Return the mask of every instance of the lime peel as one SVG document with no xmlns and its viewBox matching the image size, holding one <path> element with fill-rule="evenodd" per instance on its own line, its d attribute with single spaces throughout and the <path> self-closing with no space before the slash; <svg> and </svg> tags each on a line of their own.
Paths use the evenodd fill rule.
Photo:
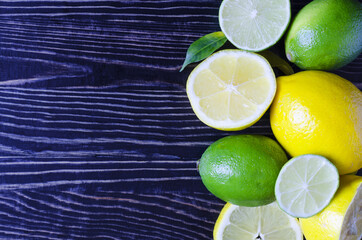
<svg viewBox="0 0 362 240">
<path fill-rule="evenodd" d="M 276 141 L 268 137 L 259 135 L 231 135 L 222 138 L 213 143 L 206 149 L 201 158 L 199 166 L 199 173 L 203 183 L 207 189 L 217 197 L 225 201 L 236 205 L 252 207 L 268 204 L 275 201 L 274 190 L 275 182 L 281 168 L 287 161 L 287 157 L 284 151 Z"/>
</svg>

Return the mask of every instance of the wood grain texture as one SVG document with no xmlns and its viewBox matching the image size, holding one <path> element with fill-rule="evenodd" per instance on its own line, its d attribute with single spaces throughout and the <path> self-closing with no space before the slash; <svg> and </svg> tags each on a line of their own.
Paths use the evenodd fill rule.
<svg viewBox="0 0 362 240">
<path fill-rule="evenodd" d="M 179 72 L 188 47 L 196 39 L 208 33 L 220 30 L 217 17 L 220 0 L 144 0 L 126 1 L 88 0 L 82 1 L 46 0 L 0 0 L 0 235 L 0 239 L 158 239 L 166 240 L 180 239 L 212 239 L 213 225 L 224 203 L 209 193 L 203 185 L 197 171 L 196 162 L 210 143 L 224 136 L 242 133 L 261 134 L 273 137 L 269 124 L 268 113 L 254 126 L 239 132 L 222 132 L 203 125 L 193 113 L 186 96 L 185 85 L 187 77 L 196 64 L 192 64 L 183 71 Z M 362 88 L 362 55 L 356 61 L 334 72 Z M 292 1 L 292 14 L 296 14 L 308 1 Z M 270 50 L 283 57 L 283 43 L 279 43 Z"/>
</svg>

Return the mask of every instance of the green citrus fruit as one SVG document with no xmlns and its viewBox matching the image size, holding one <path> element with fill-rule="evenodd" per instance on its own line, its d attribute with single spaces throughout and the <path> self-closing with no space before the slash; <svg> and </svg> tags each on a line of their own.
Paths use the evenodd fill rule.
<svg viewBox="0 0 362 240">
<path fill-rule="evenodd" d="M 314 0 L 303 8 L 297 15 L 291 25 L 286 37 L 285 46 L 286 54 L 288 59 L 302 69 L 329 70 L 336 69 L 345 65 L 354 60 L 362 51 L 362 4 L 357 0 Z"/>
<path fill-rule="evenodd" d="M 322 211 L 330 202 L 338 188 L 339 184 L 339 174 L 337 168 L 326 158 L 319 155 L 307 154 L 295 157 L 288 161 L 282 168 L 277 179 L 275 187 L 275 196 L 280 208 L 290 215 L 299 218 L 305 218 L 310 217 Z"/>
<path fill-rule="evenodd" d="M 276 43 L 280 39 L 287 28 L 290 20 L 291 11 L 290 8 L 290 0 L 271 0 L 267 1 L 261 0 L 223 0 L 219 10 L 219 24 L 221 29 L 229 41 L 236 47 L 244 50 L 257 52 L 268 48 Z"/>
<path fill-rule="evenodd" d="M 265 136 L 251 135 L 232 135 L 220 139 L 209 146 L 201 157 L 199 165 L 199 172 L 203 182 L 207 189 L 217 197 L 225 201 L 236 205 L 245 206 L 258 206 L 270 203 L 275 200 L 274 189 L 275 183 L 281 168 L 287 160 L 286 154 L 277 142 Z"/>
</svg>

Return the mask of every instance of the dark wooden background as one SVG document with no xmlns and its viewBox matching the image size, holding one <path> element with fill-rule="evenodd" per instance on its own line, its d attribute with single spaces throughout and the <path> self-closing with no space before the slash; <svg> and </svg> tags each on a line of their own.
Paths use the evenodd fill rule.
<svg viewBox="0 0 362 240">
<path fill-rule="evenodd" d="M 208 33 L 220 30 L 217 17 L 220 0 L 133 0 L 116 1 L 98 0 L 51 1 L 37 0 L 0 0 L 0 239 L 169 239 L 211 239 L 214 223 L 224 203 L 210 194 L 202 184 L 196 168 L 196 162 L 210 143 L 224 136 L 241 133 L 263 134 L 272 137 L 267 114 L 255 125 L 243 131 L 230 133 L 212 129 L 202 124 L 193 113 L 185 93 L 186 80 L 195 63 L 179 73 L 188 46 L 196 39 Z M 336 72 L 362 88 L 362 56 Z M 296 0 L 292 2 L 292 16 L 309 1 Z M 283 41 L 271 49 L 283 57 Z"/>
</svg>

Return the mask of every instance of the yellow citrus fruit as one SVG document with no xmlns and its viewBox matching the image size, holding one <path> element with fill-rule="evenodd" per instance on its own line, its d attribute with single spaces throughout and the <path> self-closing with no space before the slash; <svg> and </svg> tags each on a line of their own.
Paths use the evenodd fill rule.
<svg viewBox="0 0 362 240">
<path fill-rule="evenodd" d="M 297 219 L 290 216 L 282 211 L 278 206 L 276 202 L 274 202 L 267 205 L 256 207 L 243 207 L 227 203 L 222 210 L 216 222 L 213 233 L 214 240 L 242 240 L 246 239 L 255 240 L 259 239 L 262 240 L 302 240 L 303 236 Z"/>
<path fill-rule="evenodd" d="M 276 89 L 276 84 L 274 72 L 266 59 L 260 55 L 240 50 L 222 50 L 212 55 L 199 64 L 191 73 L 188 78 L 186 86 L 187 96 L 196 115 L 202 122 L 211 127 L 222 130 L 240 130 L 248 127 L 257 122 L 267 110 L 271 103 L 274 97 Z"/>
<path fill-rule="evenodd" d="M 362 94 L 360 90 L 349 81 L 334 74 L 321 71 L 314 71 L 313 70 L 300 72 L 289 76 L 277 77 L 277 92 L 271 107 L 270 116 L 271 127 L 274 134 L 278 141 L 290 155 L 294 157 L 304 154 L 315 154 L 324 156 L 336 166 L 340 175 L 358 171 L 362 166 Z"/>
<path fill-rule="evenodd" d="M 336 194 L 328 206 L 320 213 L 312 217 L 299 219 L 302 230 L 307 240 L 358 240 L 362 238 L 362 177 L 353 175 L 346 175 L 340 177 L 340 186 Z"/>
</svg>

